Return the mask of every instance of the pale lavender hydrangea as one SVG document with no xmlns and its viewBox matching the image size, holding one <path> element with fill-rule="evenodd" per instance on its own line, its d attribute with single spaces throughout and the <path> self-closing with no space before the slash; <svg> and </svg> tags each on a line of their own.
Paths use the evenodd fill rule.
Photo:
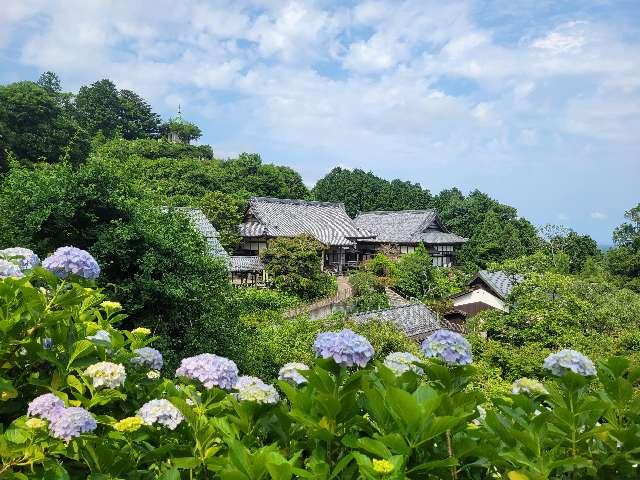
<svg viewBox="0 0 640 480">
<path fill-rule="evenodd" d="M 307 379 L 299 372 L 309 370 L 309 368 L 306 364 L 297 362 L 293 362 L 287 363 L 279 370 L 279 380 L 283 380 L 296 385 L 300 385 L 307 382 Z"/>
<path fill-rule="evenodd" d="M 88 279 L 97 279 L 100 273 L 100 267 L 94 258 L 87 251 L 74 247 L 67 246 L 59 248 L 50 256 L 43 261 L 43 267 L 52 272 L 61 278 L 65 278 L 70 274 L 76 275 Z"/>
<path fill-rule="evenodd" d="M 40 265 L 40 258 L 32 250 L 20 247 L 13 247 L 0 250 L 0 258 L 14 263 L 22 270 L 28 270 Z"/>
<path fill-rule="evenodd" d="M 262 404 L 274 404 L 279 401 L 279 397 L 278 393 L 274 387 L 265 383 L 260 378 L 249 376 L 242 376 L 237 381 L 234 387 L 238 391 L 237 398 L 242 401 L 249 401 Z"/>
<path fill-rule="evenodd" d="M 422 345 L 422 349 L 425 355 L 430 358 L 436 358 L 450 365 L 467 365 L 472 363 L 472 357 L 471 346 L 467 340 L 460 334 L 447 330 L 437 330 L 423 341 Z"/>
<path fill-rule="evenodd" d="M 87 339 L 91 340 L 104 342 L 111 343 L 111 338 L 109 332 L 105 330 L 98 330 L 94 335 L 88 336 L 87 335 Z"/>
<path fill-rule="evenodd" d="M 338 365 L 351 367 L 350 366 L 357 365 L 364 368 L 374 355 L 374 350 L 372 346 L 366 338 L 353 332 L 351 329 L 343 329 L 342 331 L 336 332 L 326 332 L 322 333 L 317 336 L 313 347 L 316 355 L 325 359 L 332 358 Z"/>
<path fill-rule="evenodd" d="M 20 269 L 17 265 L 9 261 L 0 258 L 0 279 L 9 278 L 20 278 L 24 276 L 24 275 Z"/>
<path fill-rule="evenodd" d="M 133 350 L 138 356 L 131 359 L 131 364 L 142 366 L 146 366 L 154 370 L 160 370 L 163 365 L 163 358 L 161 353 L 157 350 L 153 348 L 149 347 L 144 347 Z"/>
<path fill-rule="evenodd" d="M 176 371 L 176 376 L 182 376 L 187 378 L 199 380 L 207 388 L 211 388 L 215 386 L 225 389 L 232 389 L 238 378 L 238 369 L 235 363 L 229 359 L 208 353 L 204 353 L 199 355 L 182 359 L 180 367 Z"/>
<path fill-rule="evenodd" d="M 27 415 L 31 417 L 40 417 L 49 421 L 65 408 L 64 402 L 54 394 L 48 393 L 39 396 L 30 402 L 28 406 Z"/>
<path fill-rule="evenodd" d="M 420 362 L 419 358 L 409 352 L 393 352 L 386 356 L 383 363 L 388 368 L 393 371 L 395 375 L 399 376 L 411 370 L 421 376 L 424 372 L 421 368 L 414 364 L 414 362 Z"/>
<path fill-rule="evenodd" d="M 546 395 L 549 393 L 542 383 L 536 380 L 527 378 L 521 378 L 514 381 L 512 385 L 512 394 L 519 394 L 542 395 Z"/>
<path fill-rule="evenodd" d="M 86 410 L 80 407 L 70 407 L 62 410 L 55 415 L 50 421 L 49 429 L 52 436 L 63 440 L 68 443 L 72 438 L 79 437 L 81 433 L 91 432 L 97 428 L 97 423 L 93 416 Z"/>
<path fill-rule="evenodd" d="M 596 376 L 596 369 L 592 361 L 581 353 L 577 351 L 569 349 L 564 349 L 560 351 L 549 355 L 544 361 L 543 368 L 550 370 L 555 376 L 562 376 L 570 371 L 579 375 L 586 376 Z"/>
<path fill-rule="evenodd" d="M 184 417 L 176 407 L 166 399 L 155 399 L 146 403 L 138 410 L 137 415 L 142 418 L 145 425 L 152 425 L 155 423 L 166 426 L 171 430 L 173 430 L 183 421 Z"/>
</svg>

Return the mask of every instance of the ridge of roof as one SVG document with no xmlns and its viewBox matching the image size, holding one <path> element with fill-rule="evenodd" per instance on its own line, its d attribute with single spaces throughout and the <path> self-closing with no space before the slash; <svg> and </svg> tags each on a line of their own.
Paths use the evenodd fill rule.
<svg viewBox="0 0 640 480">
<path fill-rule="evenodd" d="M 419 301 L 409 301 L 408 303 L 401 305 L 392 306 L 378 309 L 374 310 L 370 310 L 363 312 L 358 312 L 351 314 L 351 317 L 356 317 L 368 315 L 373 315 L 377 313 L 393 311 L 394 310 L 404 309 L 415 306 L 419 305 L 432 312 L 434 312 L 421 302 Z"/>
<path fill-rule="evenodd" d="M 406 210 L 379 210 L 363 212 L 358 212 L 356 217 L 363 215 L 380 215 L 401 214 L 425 214 L 436 213 L 436 209 L 423 209 L 419 210 L 413 209 Z"/>
<path fill-rule="evenodd" d="M 256 197 L 254 196 L 249 199 L 250 202 L 260 202 L 277 203 L 299 205 L 307 205 L 324 206 L 331 207 L 344 208 L 344 203 L 340 202 L 327 202 L 311 200 L 297 199 L 283 199 L 275 197 Z"/>
</svg>

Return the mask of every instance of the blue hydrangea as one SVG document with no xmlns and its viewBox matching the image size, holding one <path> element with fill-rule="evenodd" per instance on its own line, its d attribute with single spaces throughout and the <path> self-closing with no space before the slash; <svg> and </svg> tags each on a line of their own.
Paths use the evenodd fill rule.
<svg viewBox="0 0 640 480">
<path fill-rule="evenodd" d="M 467 365 L 472 363 L 472 357 L 471 346 L 467 340 L 460 334 L 447 330 L 437 330 L 423 341 L 422 345 L 422 349 L 425 355 L 430 358 L 436 358 L 449 365 Z"/>
<path fill-rule="evenodd" d="M 131 359 L 131 364 L 142 366 L 146 366 L 154 370 L 160 370 L 163 365 L 163 358 L 161 353 L 157 350 L 153 348 L 149 347 L 144 347 L 133 350 L 138 356 Z"/>
<path fill-rule="evenodd" d="M 46 337 L 42 339 L 42 345 L 44 349 L 48 350 L 52 348 L 53 346 L 53 339 L 49 337 Z"/>
<path fill-rule="evenodd" d="M 45 259 L 42 264 L 44 268 L 52 272 L 61 278 L 65 278 L 70 274 L 79 276 L 88 279 L 96 279 L 100 274 L 100 267 L 94 258 L 87 251 L 74 247 L 66 246 L 59 248 L 50 256 Z"/>
<path fill-rule="evenodd" d="M 65 408 L 64 402 L 54 394 L 48 393 L 38 396 L 29 403 L 27 411 L 27 415 L 31 417 L 40 417 L 47 420 L 50 420 Z"/>
<path fill-rule="evenodd" d="M 109 332 L 105 330 L 99 330 L 93 335 L 85 337 L 90 340 L 102 342 L 111 343 L 111 338 Z"/>
<path fill-rule="evenodd" d="M 187 378 L 199 380 L 207 388 L 211 388 L 215 386 L 225 389 L 229 389 L 233 388 L 238 378 L 238 369 L 235 363 L 229 359 L 212 354 L 205 353 L 196 356 L 182 359 L 180 367 L 176 371 L 176 376 L 182 376 Z"/>
<path fill-rule="evenodd" d="M 239 378 L 234 387 L 238 392 L 236 395 L 239 400 L 253 402 L 261 404 L 276 404 L 279 400 L 279 395 L 274 387 L 265 383 L 260 378 L 249 376 L 243 376 Z"/>
<path fill-rule="evenodd" d="M 307 382 L 307 379 L 299 372 L 309 370 L 309 368 L 306 364 L 297 362 L 290 362 L 292 363 L 287 363 L 279 370 L 279 374 L 278 376 L 279 380 L 283 380 L 288 382 L 294 385 L 300 385 Z"/>
<path fill-rule="evenodd" d="M 53 437 L 61 439 L 67 442 L 74 438 L 79 437 L 82 433 L 91 432 L 97 428 L 97 423 L 93 416 L 86 410 L 80 407 L 70 407 L 62 410 L 55 415 L 50 421 L 49 427 L 50 433 Z"/>
<path fill-rule="evenodd" d="M 20 269 L 17 265 L 7 260 L 0 259 L 0 279 L 9 278 L 20 278 L 24 276 L 23 272 Z"/>
<path fill-rule="evenodd" d="M 19 247 L 13 247 L 0 250 L 0 258 L 14 263 L 22 270 L 28 270 L 40 265 L 40 260 L 37 254 L 36 254 L 30 249 Z"/>
<path fill-rule="evenodd" d="M 384 361 L 384 365 L 395 373 L 395 375 L 399 376 L 410 370 L 414 371 L 417 375 L 421 375 L 425 372 L 414 363 L 416 362 L 421 362 L 419 358 L 411 353 L 407 352 L 393 352 L 386 356 Z"/>
<path fill-rule="evenodd" d="M 325 359 L 332 358 L 338 365 L 352 367 L 354 364 L 364 368 L 374 355 L 374 350 L 372 346 L 366 338 L 353 332 L 350 328 L 337 332 L 326 332 L 322 333 L 317 336 L 313 347 L 316 355 Z"/>
<path fill-rule="evenodd" d="M 545 360 L 543 366 L 557 376 L 562 376 L 570 371 L 579 375 L 586 376 L 595 376 L 597 372 L 593 362 L 581 353 L 577 351 L 569 349 L 564 349 L 560 351 L 549 355 Z"/>
<path fill-rule="evenodd" d="M 183 421 L 184 417 L 176 407 L 166 399 L 154 399 L 144 404 L 137 412 L 137 416 L 141 417 L 145 425 L 152 425 L 155 423 L 166 426 L 171 430 L 173 430 Z"/>
</svg>

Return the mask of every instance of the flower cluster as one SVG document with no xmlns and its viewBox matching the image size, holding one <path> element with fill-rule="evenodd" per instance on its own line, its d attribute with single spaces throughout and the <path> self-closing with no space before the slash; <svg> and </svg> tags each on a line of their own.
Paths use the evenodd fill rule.
<svg viewBox="0 0 640 480">
<path fill-rule="evenodd" d="M 70 407 L 62 410 L 55 415 L 50 421 L 49 429 L 52 436 L 68 442 L 73 438 L 80 436 L 81 433 L 90 432 L 97 428 L 97 423 L 93 416 L 86 410 L 80 407 Z"/>
<path fill-rule="evenodd" d="M 28 270 L 40 265 L 40 260 L 37 254 L 36 254 L 30 249 L 19 247 L 13 247 L 0 250 L 0 258 L 11 262 L 17 265 L 22 270 Z"/>
<path fill-rule="evenodd" d="M 48 393 L 38 396 L 29 403 L 27 411 L 27 415 L 31 417 L 40 417 L 50 421 L 55 416 L 65 408 L 64 402 L 54 394 Z"/>
<path fill-rule="evenodd" d="M 20 269 L 17 265 L 9 261 L 0 258 L 0 279 L 7 278 L 20 278 L 24 276 L 24 275 Z"/>
<path fill-rule="evenodd" d="M 421 361 L 418 357 L 408 352 L 393 352 L 386 356 L 383 362 L 386 367 L 393 371 L 395 375 L 399 376 L 408 371 L 413 370 L 417 375 L 421 375 L 425 372 L 414 363 Z"/>
<path fill-rule="evenodd" d="M 122 305 L 118 302 L 105 300 L 105 301 L 101 302 L 100 306 L 104 308 L 106 310 L 120 310 L 122 309 Z"/>
<path fill-rule="evenodd" d="M 354 364 L 364 368 L 374 355 L 374 350 L 372 346 L 366 338 L 360 335 L 356 334 L 350 329 L 344 329 L 339 332 L 326 332 L 322 333 L 317 336 L 313 346 L 316 355 L 325 359 L 332 358 L 338 365 L 352 367 Z"/>
<path fill-rule="evenodd" d="M 173 430 L 182 422 L 184 418 L 178 409 L 166 399 L 155 399 L 146 403 L 138 410 L 137 414 L 142 420 L 145 425 L 152 425 L 155 423 L 166 426 L 171 430 Z"/>
<path fill-rule="evenodd" d="M 592 361 L 581 353 L 577 351 L 569 349 L 564 349 L 560 351 L 549 355 L 544 361 L 543 368 L 550 370 L 555 376 L 562 376 L 570 371 L 582 376 L 596 376 L 596 369 Z"/>
<path fill-rule="evenodd" d="M 523 393 L 533 395 L 547 395 L 548 391 L 547 390 L 542 383 L 536 380 L 527 378 L 520 378 L 515 381 L 512 385 L 512 394 L 518 394 Z"/>
<path fill-rule="evenodd" d="M 125 367 L 122 365 L 109 362 L 99 362 L 90 366 L 85 370 L 84 374 L 92 379 L 94 388 L 106 387 L 114 389 L 123 385 L 126 377 Z"/>
<path fill-rule="evenodd" d="M 131 364 L 142 366 L 146 366 L 154 370 L 160 370 L 163 365 L 163 358 L 161 353 L 157 350 L 153 348 L 149 347 L 144 347 L 133 350 L 138 356 L 131 359 Z"/>
<path fill-rule="evenodd" d="M 274 387 L 265 383 L 260 378 L 249 376 L 242 376 L 237 381 L 234 387 L 238 391 L 237 398 L 242 401 L 249 401 L 261 404 L 276 404 L 279 400 L 279 395 Z"/>
<path fill-rule="evenodd" d="M 98 330 L 94 335 L 88 336 L 87 335 L 87 339 L 96 341 L 100 341 L 110 343 L 111 341 L 110 333 L 105 330 Z"/>
<path fill-rule="evenodd" d="M 151 330 L 147 328 L 143 327 L 137 327 L 131 331 L 132 334 L 143 337 L 151 334 Z"/>
<path fill-rule="evenodd" d="M 387 474 L 392 472 L 394 468 L 393 464 L 387 460 L 373 459 L 372 464 L 374 471 L 381 474 Z"/>
<path fill-rule="evenodd" d="M 436 358 L 450 365 L 467 365 L 472 363 L 472 357 L 471 346 L 467 340 L 460 334 L 447 330 L 438 330 L 424 340 L 422 344 L 422 349 L 425 355 L 430 358 Z"/>
<path fill-rule="evenodd" d="M 306 364 L 297 362 L 290 362 L 292 363 L 287 363 L 279 370 L 279 374 L 278 376 L 279 380 L 283 380 L 288 382 L 294 385 L 300 385 L 307 382 L 307 379 L 299 372 L 309 370 L 309 368 Z"/>
<path fill-rule="evenodd" d="M 143 419 L 137 415 L 133 417 L 128 417 L 117 422 L 112 426 L 116 431 L 125 432 L 132 432 L 138 430 L 144 423 Z"/>
<path fill-rule="evenodd" d="M 87 251 L 74 247 L 67 246 L 58 248 L 53 254 L 45 259 L 42 264 L 44 268 L 52 272 L 61 278 L 65 278 L 70 274 L 79 276 L 88 279 L 97 279 L 100 273 L 100 267 L 96 261 Z"/>
<path fill-rule="evenodd" d="M 182 376 L 187 378 L 199 380 L 207 388 L 211 388 L 215 386 L 225 389 L 232 389 L 238 379 L 238 369 L 235 363 L 229 359 L 208 353 L 204 353 L 199 355 L 182 359 L 180 367 L 176 371 L 176 376 Z"/>
</svg>

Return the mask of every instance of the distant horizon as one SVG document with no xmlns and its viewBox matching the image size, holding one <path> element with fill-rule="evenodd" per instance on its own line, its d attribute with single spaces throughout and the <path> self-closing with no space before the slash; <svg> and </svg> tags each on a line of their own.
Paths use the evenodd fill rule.
<svg viewBox="0 0 640 480">
<path fill-rule="evenodd" d="M 536 225 L 562 224 L 607 246 L 614 228 L 624 221 L 623 214 L 639 202 L 640 159 L 640 1 L 553 2 L 460 0 L 445 3 L 427 0 L 375 1 L 296 0 L 212 2 L 199 0 L 178 4 L 165 0 L 99 4 L 70 0 L 43 2 L 7 2 L 0 17 L 0 84 L 36 78 L 47 69 L 58 74 L 66 92 L 106 77 L 142 95 L 165 119 L 175 115 L 180 104 L 184 118 L 202 127 L 202 142 L 213 146 L 218 156 L 234 156 L 243 151 L 259 153 L 265 162 L 290 166 L 300 173 L 306 184 L 313 184 L 335 165 L 369 171 L 383 178 L 416 181 L 433 193 L 456 186 L 465 193 L 477 189 L 512 207 Z"/>
</svg>

